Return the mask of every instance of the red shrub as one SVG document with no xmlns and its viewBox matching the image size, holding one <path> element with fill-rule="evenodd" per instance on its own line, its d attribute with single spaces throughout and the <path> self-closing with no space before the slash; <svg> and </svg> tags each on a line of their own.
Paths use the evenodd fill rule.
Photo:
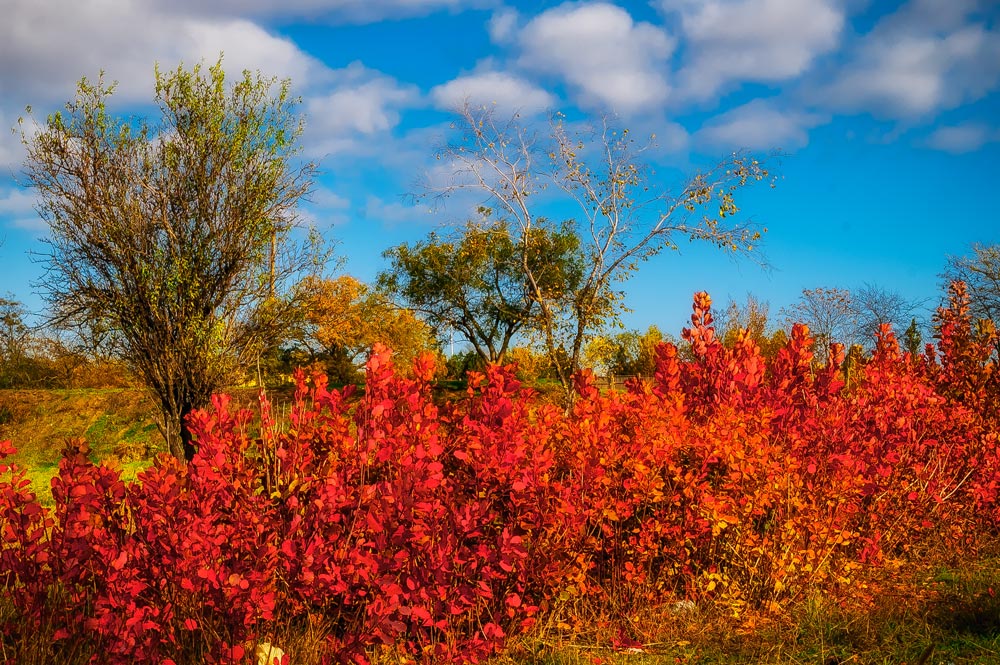
<svg viewBox="0 0 1000 665">
<path fill-rule="evenodd" d="M 959 286 L 950 308 L 942 310 L 940 347 L 919 358 L 903 357 L 891 332 L 883 329 L 875 351 L 845 389 L 838 344 L 821 365 L 814 360 L 808 328 L 794 325 L 787 345 L 768 363 L 747 335 L 728 350 L 714 337 L 708 295 L 696 294 L 691 327 L 683 332 L 694 358 L 686 362 L 671 344 L 658 347 L 654 382 L 631 381 L 624 392 L 600 393 L 588 371 L 575 377 L 578 398 L 568 413 L 538 399 L 516 379 L 512 368 L 494 367 L 471 377 L 466 398 L 439 407 L 431 397 L 432 359 L 419 358 L 410 379 L 394 371 L 388 349 L 376 348 L 368 364 L 366 391 L 360 400 L 301 374 L 287 432 L 277 427 L 263 397 L 258 421 L 248 412 L 232 413 L 224 396 L 191 418 L 199 452 L 188 466 L 164 456 L 127 487 L 116 472 L 90 462 L 82 445 L 69 446 L 53 484 L 54 511 L 45 511 L 30 492 L 22 469 L 0 464 L 0 579 L 18 617 L 4 628 L 4 641 L 47 621 L 58 638 L 91 645 L 105 662 L 237 662 L 251 658 L 254 643 L 273 634 L 276 625 L 319 622 L 327 629 L 326 654 L 332 660 L 363 662 L 374 648 L 395 649 L 427 662 L 480 659 L 563 600 L 594 602 L 623 612 L 680 598 L 711 599 L 732 606 L 780 610 L 809 590 L 844 595 L 877 592 L 882 563 L 906 565 L 937 544 L 967 555 L 998 533 L 1000 468 L 997 440 L 997 378 L 991 353 L 994 331 L 975 331 Z"/>
</svg>

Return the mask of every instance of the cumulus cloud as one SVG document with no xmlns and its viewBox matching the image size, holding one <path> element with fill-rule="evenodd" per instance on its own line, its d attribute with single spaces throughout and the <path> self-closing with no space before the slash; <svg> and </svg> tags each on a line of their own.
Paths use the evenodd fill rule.
<svg viewBox="0 0 1000 665">
<path fill-rule="evenodd" d="M 978 3 L 958 0 L 952 4 L 919 0 L 885 18 L 859 42 L 847 65 L 817 96 L 818 100 L 835 109 L 846 111 L 866 111 L 885 117 L 912 119 L 931 116 L 940 111 L 980 98 L 995 88 L 1000 80 L 1000 31 L 991 27 L 978 13 Z"/>
<path fill-rule="evenodd" d="M 0 219 L 6 219 L 9 226 L 34 231 L 43 231 L 47 228 L 44 222 L 35 210 L 36 202 L 35 196 L 31 193 L 21 189 L 9 188 L 0 190 Z"/>
<path fill-rule="evenodd" d="M 386 136 L 399 124 L 402 109 L 422 102 L 418 89 L 357 63 L 335 71 L 299 48 L 293 41 L 266 28 L 255 11 L 244 11 L 245 3 L 176 3 L 157 0 L 136 3 L 122 0 L 63 2 L 61 8 L 31 0 L 13 0 L 0 24 L 0 167 L 0 185 L 24 158 L 18 138 L 7 132 L 27 104 L 34 107 L 39 118 L 74 96 L 76 82 L 84 75 L 93 78 L 104 67 L 106 80 L 120 81 L 112 101 L 120 110 L 147 106 L 153 99 L 153 65 L 158 61 L 163 69 L 171 69 L 181 62 L 188 66 L 201 61 L 214 62 L 222 51 L 227 71 L 259 70 L 266 75 L 289 77 L 305 100 L 301 109 L 307 116 L 307 132 L 303 139 L 307 154 L 312 157 L 363 149 L 370 156 L 393 150 Z M 306 214 L 335 220 L 344 214 L 344 208 L 327 201 L 314 203 Z M 13 210 L 13 194 L 7 194 L 0 213 L 7 222 L 23 225 L 35 217 Z M 383 7 L 422 7 L 456 5 L 460 3 L 414 1 L 373 3 Z M 347 8 L 360 3 L 317 2 L 318 9 Z M 308 3 L 293 0 L 288 12 L 303 10 Z M 258 2 L 259 13 L 272 5 L 280 13 L 277 3 Z"/>
<path fill-rule="evenodd" d="M 208 3 L 201 0 L 154 0 L 161 7 L 182 7 L 186 10 L 204 15 L 251 15 L 268 18 L 276 17 L 321 19 L 333 23 L 364 23 L 426 15 L 440 10 L 457 11 L 467 8 L 477 8 L 492 5 L 492 0 L 214 0 Z"/>
<path fill-rule="evenodd" d="M 26 104 L 34 106 L 39 117 L 74 95 L 76 82 L 83 75 L 93 76 L 106 67 L 105 79 L 120 81 L 113 99 L 117 106 L 147 105 L 153 98 L 153 64 L 158 61 L 165 70 L 184 62 L 187 66 L 200 61 L 214 62 L 222 51 L 227 71 L 259 70 L 265 74 L 291 78 L 297 90 L 306 94 L 302 110 L 308 115 L 307 134 L 304 138 L 309 156 L 320 156 L 358 147 L 375 134 L 393 129 L 398 123 L 401 108 L 420 101 L 417 89 L 356 63 L 341 70 L 332 70 L 300 49 L 293 41 L 271 32 L 251 20 L 223 15 L 204 15 L 164 2 L 134 3 L 112 0 L 108 3 L 68 2 L 59 10 L 33 0 L 12 0 L 15 6 L 0 26 L 0 87 L 0 116 L 5 132 Z M 17 141 L 5 133 L 0 139 L 0 166 L 12 167 L 21 161 L 23 152 Z"/>
<path fill-rule="evenodd" d="M 988 143 L 1000 141 L 1000 130 L 995 130 L 984 124 L 978 123 L 969 123 L 961 125 L 940 127 L 930 134 L 926 141 L 926 145 L 933 149 L 958 154 L 976 151 Z"/>
<path fill-rule="evenodd" d="M 685 42 L 686 64 L 679 74 L 679 84 L 685 96 L 701 99 L 712 96 L 728 84 L 746 81 L 772 82 L 793 79 L 803 74 L 819 56 L 835 49 L 839 42 L 845 19 L 843 10 L 832 0 L 661 0 L 661 6 L 666 12 L 679 15 Z"/>
<path fill-rule="evenodd" d="M 527 114 L 533 114 L 550 108 L 556 103 L 553 95 L 517 76 L 509 73 L 492 71 L 488 71 L 463 76 L 431 89 L 431 96 L 436 106 L 446 110 L 460 108 L 467 102 L 475 106 L 493 106 L 500 114 L 507 115 L 516 112 Z"/>
<path fill-rule="evenodd" d="M 488 31 L 492 41 L 499 44 L 508 42 L 515 35 L 518 25 L 519 15 L 516 10 L 509 8 L 503 8 L 493 14 L 488 24 Z"/>
<path fill-rule="evenodd" d="M 579 94 L 583 104 L 593 107 L 608 108 L 626 114 L 648 109 L 663 104 L 671 90 L 666 79 L 667 61 L 674 49 L 674 40 L 658 27 L 644 22 L 635 22 L 627 11 L 615 5 L 598 2 L 586 4 L 564 4 L 544 12 L 530 21 L 522 30 L 519 40 L 522 51 L 519 63 L 527 68 L 561 77 Z"/>
<path fill-rule="evenodd" d="M 313 96 L 307 100 L 305 110 L 308 121 L 305 138 L 307 154 L 318 156 L 356 149 L 373 135 L 392 130 L 400 122 L 400 109 L 419 102 L 419 92 L 414 86 L 403 84 L 390 77 L 356 62 L 332 74 L 331 91 Z"/>
<path fill-rule="evenodd" d="M 259 26 L 247 20 L 238 19 L 218 22 L 205 22 L 186 20 L 181 23 L 182 33 L 186 40 L 174 45 L 178 52 L 174 59 L 189 63 L 201 59 L 213 62 L 220 52 L 224 55 L 224 65 L 228 71 L 259 70 L 266 75 L 291 79 L 299 88 L 324 79 L 326 66 L 303 52 L 289 39 L 272 35 Z"/>
<path fill-rule="evenodd" d="M 226 54 L 226 67 L 234 70 L 259 69 L 267 74 L 294 78 L 300 85 L 322 70 L 323 66 L 295 46 L 290 40 L 273 34 L 248 20 L 236 18 L 201 18 L 159 9 L 144 3 L 113 2 L 109 3 L 67 2 L 55 12 L 50 3 L 39 3 L 32 0 L 11 0 L 15 6 L 6 8 L 5 20 L 0 23 L 0 85 L 8 101 L 16 96 L 18 102 L 40 106 L 65 101 L 73 96 L 76 81 L 83 75 L 94 77 L 104 68 L 107 79 L 119 81 L 117 98 L 129 102 L 146 102 L 152 97 L 152 65 L 158 61 L 166 68 L 183 61 L 189 64 L 203 60 L 214 62 L 222 51 Z"/>
<path fill-rule="evenodd" d="M 781 110 L 772 102 L 758 99 L 733 109 L 714 118 L 695 134 L 695 140 L 708 145 L 730 149 L 746 148 L 756 150 L 778 149 L 791 150 L 803 147 L 808 144 L 808 130 L 824 121 L 821 116 L 794 110 Z"/>
</svg>

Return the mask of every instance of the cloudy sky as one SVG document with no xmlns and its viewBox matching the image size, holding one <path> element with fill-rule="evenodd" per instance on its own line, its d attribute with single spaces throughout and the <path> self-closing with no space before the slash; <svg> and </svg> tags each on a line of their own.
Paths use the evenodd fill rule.
<svg viewBox="0 0 1000 665">
<path fill-rule="evenodd" d="M 765 245 L 770 271 L 693 246 L 651 261 L 628 285 L 631 328 L 655 324 L 675 332 L 686 318 L 692 291 L 707 289 L 719 302 L 753 293 L 778 309 L 806 288 L 876 284 L 914 298 L 938 299 L 938 275 L 948 255 L 963 254 L 972 242 L 1000 243 L 996 166 L 1000 161 L 1000 5 L 994 0 L 664 0 L 625 2 L 506 2 L 485 0 L 0 0 L 0 271 L 0 296 L 9 293 L 37 310 L 41 303 L 30 284 L 42 271 L 30 258 L 46 231 L 34 211 L 32 193 L 17 186 L 22 152 L 19 137 L 7 131 L 30 104 L 39 118 L 72 97 L 76 80 L 103 71 L 118 83 L 119 108 L 141 111 L 152 97 L 152 68 L 223 57 L 227 70 L 255 69 L 292 80 L 306 117 L 305 151 L 324 172 L 305 214 L 338 240 L 346 271 L 368 281 L 383 267 L 382 250 L 462 217 L 463 210 L 414 207 L 409 196 L 433 163 L 434 150 L 447 138 L 452 109 L 466 100 L 540 119 L 557 110 L 579 119 L 613 114 L 621 126 L 656 136 L 662 187 L 736 149 L 783 152 L 777 188 L 756 190 L 743 200 L 743 213 L 768 229 Z"/>
</svg>

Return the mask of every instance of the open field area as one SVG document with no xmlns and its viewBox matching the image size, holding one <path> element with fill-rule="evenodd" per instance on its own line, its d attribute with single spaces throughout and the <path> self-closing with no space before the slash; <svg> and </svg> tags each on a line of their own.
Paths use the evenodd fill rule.
<svg viewBox="0 0 1000 665">
<path fill-rule="evenodd" d="M 167 451 L 157 427 L 158 410 L 147 392 L 137 388 L 109 388 L 103 389 L 28 390 L 0 390 L 0 440 L 9 439 L 18 452 L 7 459 L 25 468 L 33 491 L 47 504 L 51 503 L 50 481 L 58 473 L 58 464 L 67 442 L 74 439 L 83 439 L 88 445 L 92 459 L 120 469 L 124 480 L 133 481 L 139 471 L 149 466 L 156 455 Z M 238 389 L 230 392 L 238 404 L 256 406 L 258 394 L 255 389 Z M 287 390 L 276 397 L 277 404 L 288 398 Z"/>
<path fill-rule="evenodd" d="M 130 389 L 81 389 L 77 390 L 0 390 L 0 439 L 9 439 L 18 451 L 9 460 L 26 468 L 32 491 L 51 502 L 50 481 L 56 473 L 66 441 L 73 438 L 82 438 L 86 440 L 96 460 L 119 464 L 126 479 L 134 480 L 136 472 L 148 466 L 154 454 L 163 450 L 163 442 L 155 426 L 156 409 L 144 392 Z"/>
</svg>

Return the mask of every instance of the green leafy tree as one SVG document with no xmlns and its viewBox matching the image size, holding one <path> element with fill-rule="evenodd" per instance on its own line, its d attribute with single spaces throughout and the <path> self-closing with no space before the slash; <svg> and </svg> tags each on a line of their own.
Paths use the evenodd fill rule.
<svg viewBox="0 0 1000 665">
<path fill-rule="evenodd" d="M 917 357 L 922 351 L 922 336 L 915 316 L 911 321 L 904 334 L 903 339 L 905 351 L 910 354 L 913 358 Z"/>
<path fill-rule="evenodd" d="M 488 205 L 512 226 L 514 242 L 525 248 L 521 269 L 524 282 L 538 309 L 538 329 L 568 400 L 572 399 L 571 376 L 581 365 L 586 341 L 597 331 L 617 321 L 623 305 L 618 285 L 636 271 L 641 263 L 667 250 L 676 250 L 682 240 L 706 242 L 734 254 L 757 256 L 758 228 L 734 221 L 739 212 L 735 192 L 747 184 L 771 179 L 767 169 L 754 157 L 739 153 L 682 182 L 678 188 L 671 190 L 653 181 L 651 165 L 641 159 L 647 144 L 637 143 L 627 130 L 615 130 L 606 120 L 595 129 L 575 131 L 557 116 L 544 136 L 514 119 L 496 118 L 493 108 L 467 106 L 460 111 L 462 138 L 438 156 L 454 167 L 455 180 L 429 187 L 430 193 L 442 196 L 470 190 L 487 197 Z M 550 291 L 529 258 L 536 237 L 532 232 L 553 205 L 575 210 L 573 225 L 582 242 L 580 279 L 572 289 Z"/>
<path fill-rule="evenodd" d="M 213 66 L 154 73 L 158 119 L 113 116 L 107 107 L 115 86 L 83 79 L 65 110 L 49 116 L 38 134 L 22 133 L 27 152 L 25 172 L 39 199 L 39 212 L 48 224 L 47 272 L 39 284 L 59 324 L 107 330 L 103 343 L 132 370 L 157 399 L 162 410 L 161 429 L 173 454 L 189 460 L 196 449 L 185 419 L 229 379 L 240 365 L 250 366 L 281 332 L 294 309 L 292 279 L 323 258 L 312 239 L 299 239 L 294 231 L 296 206 L 310 188 L 314 167 L 297 159 L 301 123 L 288 84 L 247 72 L 233 82 L 227 81 L 220 61 Z"/>
<path fill-rule="evenodd" d="M 596 335 L 589 341 L 585 354 L 585 360 L 603 374 L 610 376 L 652 376 L 655 371 L 655 350 L 657 345 L 665 340 L 664 336 L 657 326 L 653 325 L 644 334 L 637 331 L 625 331 L 612 336 Z"/>
<path fill-rule="evenodd" d="M 770 335 L 763 339 L 761 345 L 761 353 L 763 357 L 769 360 L 775 358 L 782 348 L 786 346 L 789 340 L 788 335 L 784 329 L 779 328 Z"/>
<path fill-rule="evenodd" d="M 502 362 L 516 335 L 538 329 L 538 296 L 525 276 L 525 264 L 546 297 L 559 297 L 576 289 L 581 279 L 582 261 L 579 238 L 571 227 L 554 225 L 542 220 L 529 231 L 527 243 L 518 242 L 508 225 L 489 219 L 488 211 L 482 223 L 469 223 L 457 233 L 446 238 L 432 232 L 425 240 L 392 248 L 385 253 L 392 267 L 379 276 L 379 286 L 421 316 L 440 337 L 455 330 L 484 363 Z"/>
</svg>

